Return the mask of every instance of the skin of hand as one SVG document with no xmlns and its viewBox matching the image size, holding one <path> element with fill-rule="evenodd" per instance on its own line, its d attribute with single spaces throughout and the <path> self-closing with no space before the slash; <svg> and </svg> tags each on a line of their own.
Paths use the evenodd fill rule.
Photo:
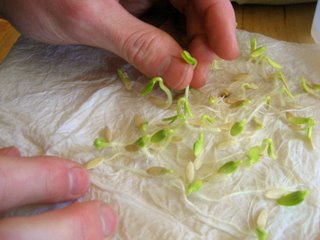
<svg viewBox="0 0 320 240">
<path fill-rule="evenodd" d="M 0 11 L 16 28 L 26 35 L 40 41 L 55 44 L 82 44 L 102 48 L 117 54 L 135 67 L 144 74 L 150 77 L 162 76 L 166 84 L 173 89 L 183 89 L 189 85 L 198 88 L 204 85 L 212 61 L 216 55 L 228 60 L 238 57 L 238 48 L 235 33 L 236 23 L 233 8 L 229 0 L 171 0 L 172 5 L 186 16 L 186 28 L 189 41 L 188 50 L 199 62 L 195 69 L 183 61 L 180 55 L 183 49 L 179 45 L 169 34 L 134 17 L 149 8 L 155 0 L 40 0 L 0 0 Z"/>
<path fill-rule="evenodd" d="M 18 149 L 13 147 L 0 149 L 0 212 L 4 212 L 20 206 L 38 203 L 53 203 L 71 200 L 78 198 L 86 192 L 89 186 L 89 179 L 87 171 L 78 164 L 74 162 L 54 157 L 45 156 L 43 157 L 21 157 Z M 100 201 L 87 201 L 89 202 L 75 203 L 64 208 L 33 216 L 25 217 L 11 217 L 0 220 L 0 240 L 40 240 L 44 239 L 49 240 L 59 239 L 78 240 L 101 240 L 111 235 L 115 231 L 117 220 L 116 215 L 112 208 Z"/>
</svg>

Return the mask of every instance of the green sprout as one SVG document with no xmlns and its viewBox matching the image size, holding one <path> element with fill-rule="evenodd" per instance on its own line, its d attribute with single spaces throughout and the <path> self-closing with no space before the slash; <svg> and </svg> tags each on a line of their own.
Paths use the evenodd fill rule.
<svg viewBox="0 0 320 240">
<path fill-rule="evenodd" d="M 208 99 L 208 103 L 211 105 L 214 105 L 217 101 L 216 97 L 215 97 L 211 95 L 210 95 Z"/>
<path fill-rule="evenodd" d="M 293 116 L 293 115 L 289 113 L 288 112 L 286 116 L 288 121 L 288 122 L 294 125 L 305 125 L 305 126 L 307 133 L 307 138 L 311 140 L 312 134 L 313 127 L 316 125 L 316 120 L 314 118 L 310 117 L 305 117 Z"/>
<path fill-rule="evenodd" d="M 150 140 L 151 140 L 152 143 L 158 143 L 167 139 L 168 139 L 169 136 L 172 135 L 174 131 L 171 129 L 162 129 L 158 131 L 152 135 Z"/>
<path fill-rule="evenodd" d="M 195 68 L 197 64 L 197 60 L 193 57 L 191 55 L 188 51 L 184 50 L 183 52 L 182 50 L 181 56 L 183 60 L 187 63 L 191 65 L 193 65 L 194 69 Z"/>
<path fill-rule="evenodd" d="M 123 70 L 122 69 L 118 69 L 117 72 L 119 79 L 120 79 L 127 90 L 131 90 L 132 88 L 132 82 L 129 77 L 127 73 Z"/>
<path fill-rule="evenodd" d="M 252 101 L 248 99 L 243 99 L 245 100 L 241 100 L 231 103 L 230 102 L 230 107 L 233 108 L 238 108 L 236 107 L 242 108 L 246 107 L 252 103 Z"/>
<path fill-rule="evenodd" d="M 258 240 L 267 240 L 268 236 L 268 234 L 264 229 L 257 227 L 256 229 L 256 233 Z"/>
<path fill-rule="evenodd" d="M 241 85 L 241 89 L 246 90 L 253 90 L 258 89 L 258 86 L 254 83 L 242 83 Z"/>
<path fill-rule="evenodd" d="M 231 127 L 230 131 L 230 135 L 232 136 L 236 136 L 240 135 L 243 131 L 246 123 L 246 120 L 242 120 L 238 122 L 235 122 L 233 126 Z"/>
<path fill-rule="evenodd" d="M 201 115 L 201 121 L 202 123 L 207 122 L 211 124 L 213 124 L 215 121 L 215 119 L 210 116 L 206 114 L 202 114 L 204 115 Z"/>
<path fill-rule="evenodd" d="M 257 47 L 257 42 L 256 38 L 252 38 L 250 41 L 250 46 L 251 54 Z"/>
<path fill-rule="evenodd" d="M 185 122 L 186 120 L 186 118 L 184 114 L 178 114 L 170 117 L 164 118 L 163 117 L 162 121 L 166 121 L 167 122 L 172 123 L 179 119 L 183 121 L 181 122 Z"/>
<path fill-rule="evenodd" d="M 267 106 L 267 108 L 269 108 L 271 104 L 271 96 L 266 96 L 265 99 L 265 103 Z"/>
<path fill-rule="evenodd" d="M 263 150 L 267 149 L 268 156 L 272 159 L 275 160 L 277 157 L 274 151 L 274 147 L 272 139 L 268 138 L 267 138 L 263 140 L 262 147 Z"/>
<path fill-rule="evenodd" d="M 309 191 L 307 190 L 298 190 L 300 191 L 296 191 L 282 197 L 281 197 L 276 200 L 277 204 L 284 206 L 294 206 L 299 204 L 303 202 L 305 198 L 309 193 Z"/>
<path fill-rule="evenodd" d="M 150 94 L 151 93 L 153 89 L 156 84 L 157 83 L 158 83 L 161 90 L 166 94 L 167 98 L 166 104 L 165 108 L 169 108 L 172 104 L 172 94 L 170 90 L 165 86 L 162 78 L 160 77 L 155 77 L 150 80 L 145 87 L 141 92 L 142 97 L 143 96 L 146 96 Z"/>
<path fill-rule="evenodd" d="M 295 98 L 295 97 L 290 91 L 287 87 L 284 86 L 279 90 L 280 94 L 285 93 L 290 99 L 294 100 Z"/>
<path fill-rule="evenodd" d="M 283 67 L 283 66 L 270 58 L 271 57 L 266 56 L 264 57 L 265 59 L 269 64 L 271 66 L 276 69 L 282 69 Z"/>
<path fill-rule="evenodd" d="M 148 145 L 150 141 L 150 135 L 147 134 L 143 136 L 136 140 L 134 144 L 140 147 L 141 148 L 142 148 Z"/>
<path fill-rule="evenodd" d="M 278 71 L 276 73 L 277 78 L 282 82 L 286 89 L 287 88 L 288 89 L 289 88 L 288 85 L 287 81 L 284 74 L 282 73 L 284 72 Z"/>
<path fill-rule="evenodd" d="M 263 123 L 256 117 L 254 117 L 253 120 L 255 124 L 257 129 L 263 129 L 264 127 Z"/>
<path fill-rule="evenodd" d="M 238 168 L 243 162 L 242 160 L 238 161 L 230 161 L 221 166 L 218 170 L 218 173 L 229 174 L 230 174 L 236 171 Z"/>
<path fill-rule="evenodd" d="M 300 80 L 300 84 L 302 88 L 304 91 L 305 92 L 317 98 L 320 98 L 320 94 L 317 93 L 316 90 L 317 92 L 320 88 L 320 85 L 316 84 L 312 85 L 307 82 L 305 78 L 302 77 Z"/>
<path fill-rule="evenodd" d="M 183 113 L 186 117 L 187 115 L 191 117 L 193 116 L 193 115 L 191 111 L 190 104 L 189 106 L 189 101 L 185 98 L 187 97 L 183 97 L 179 98 L 179 99 L 177 103 L 177 111 L 178 115 L 182 113 L 183 112 L 185 113 Z"/>
<path fill-rule="evenodd" d="M 195 180 L 188 185 L 186 191 L 186 195 L 189 196 L 194 192 L 195 192 L 199 191 L 202 187 L 203 185 L 203 181 L 199 179 L 197 179 Z"/>
<path fill-rule="evenodd" d="M 256 48 L 252 51 L 251 50 L 251 55 L 250 53 L 251 58 L 257 58 L 263 55 L 266 51 L 266 47 L 264 46 Z"/>
<path fill-rule="evenodd" d="M 248 151 L 246 155 L 249 161 L 250 165 L 252 165 L 256 163 L 259 159 L 261 156 L 262 148 L 259 146 L 253 146 L 255 147 L 251 147 Z"/>
<path fill-rule="evenodd" d="M 96 138 L 93 143 L 94 147 L 99 150 L 100 150 L 111 145 L 110 144 L 105 138 Z"/>
<path fill-rule="evenodd" d="M 201 156 L 199 155 L 203 152 L 204 146 L 204 140 L 203 133 L 199 133 L 198 137 L 193 146 L 193 152 L 195 156 L 196 157 Z"/>
</svg>

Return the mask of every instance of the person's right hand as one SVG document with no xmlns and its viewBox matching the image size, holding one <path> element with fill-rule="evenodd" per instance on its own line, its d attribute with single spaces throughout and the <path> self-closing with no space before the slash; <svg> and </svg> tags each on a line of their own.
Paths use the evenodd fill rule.
<svg viewBox="0 0 320 240">
<path fill-rule="evenodd" d="M 89 178 L 86 170 L 76 163 L 71 161 L 58 158 L 45 156 L 39 157 L 21 157 L 17 148 L 4 148 L 0 150 L 0 212 L 4 212 L 17 207 L 37 203 L 53 203 L 75 199 L 79 197 L 85 193 L 89 186 Z M 101 240 L 110 235 L 114 232 L 116 225 L 116 217 L 114 212 L 111 207 L 100 201 L 87 201 L 89 202 L 75 203 L 64 208 L 33 216 L 15 217 L 11 217 L 0 220 L 0 240 L 7 240 Z"/>
<path fill-rule="evenodd" d="M 147 76 L 152 77 L 161 76 L 169 87 L 176 89 L 182 89 L 189 85 L 197 88 L 203 86 L 206 80 L 210 65 L 215 55 L 225 59 L 233 59 L 239 54 L 235 34 L 236 23 L 233 8 L 229 0 L 171 0 L 172 4 L 186 16 L 186 27 L 189 40 L 188 50 L 198 61 L 198 65 L 195 69 L 181 59 L 182 48 L 171 36 L 159 29 L 143 22 L 130 13 L 141 12 L 149 7 L 154 0 L 22 0 L 0 0 L 0 10 L 19 30 L 35 39 L 45 42 L 57 44 L 83 44 L 102 48 L 111 51 L 126 60 Z"/>
</svg>

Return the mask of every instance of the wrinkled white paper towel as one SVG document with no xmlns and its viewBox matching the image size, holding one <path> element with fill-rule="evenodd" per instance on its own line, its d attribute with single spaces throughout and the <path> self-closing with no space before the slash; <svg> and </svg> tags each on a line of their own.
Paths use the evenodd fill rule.
<svg viewBox="0 0 320 240">
<path fill-rule="evenodd" d="M 93 148 L 92 143 L 102 128 L 108 126 L 113 132 L 113 137 L 116 142 L 131 143 L 139 136 L 136 129 L 132 127 L 134 116 L 138 113 L 153 124 L 164 117 L 172 115 L 174 111 L 160 110 L 138 94 L 147 80 L 130 66 L 115 56 L 102 50 L 79 46 L 58 46 L 46 45 L 21 38 L 6 60 L 0 67 L 0 146 L 17 146 L 23 155 L 28 156 L 45 154 L 56 155 L 83 163 L 95 157 L 103 155 L 107 158 L 103 164 L 90 172 L 93 185 L 85 199 L 101 199 L 111 204 L 119 214 L 119 228 L 113 239 L 166 239 L 171 240 L 184 239 L 255 239 L 256 218 L 261 209 L 267 209 L 269 217 L 266 228 L 271 240 L 292 239 L 299 240 L 320 239 L 320 116 L 319 99 L 304 95 L 296 101 L 304 106 L 303 113 L 315 118 L 319 122 L 313 132 L 314 150 L 309 149 L 301 139 L 303 134 L 297 137 L 277 119 L 277 113 L 268 115 L 265 129 L 261 130 L 264 136 L 274 139 L 278 160 L 265 159 L 250 169 L 241 169 L 226 180 L 211 184 L 188 198 L 184 196 L 182 182 L 171 177 L 155 178 L 140 173 L 149 166 L 161 165 L 160 157 L 171 157 L 163 150 L 153 158 L 140 152 L 116 156 L 117 148 L 98 151 Z M 320 50 L 318 46 L 281 42 L 262 36 L 239 31 L 238 35 L 242 56 L 249 54 L 249 38 L 256 36 L 259 44 L 268 46 L 268 56 L 283 64 L 290 88 L 296 93 L 299 87 L 298 76 L 304 76 L 311 82 L 320 83 Z M 264 191 L 275 187 L 282 187 L 292 191 L 296 189 L 309 189 L 310 193 L 302 204 L 289 208 L 277 206 L 273 200 L 265 200 Z M 210 90 L 214 93 L 229 86 L 232 73 L 241 71 L 244 66 L 242 57 L 230 63 L 228 68 L 211 73 L 206 86 L 203 90 Z M 139 79 L 134 83 L 133 92 L 126 91 L 116 75 L 116 70 L 120 67 L 124 68 L 132 79 Z M 246 142 L 233 146 L 223 152 L 245 151 L 252 144 L 260 144 L 259 132 L 248 137 Z M 165 161 L 171 168 L 184 169 L 182 162 L 186 153 L 173 150 L 177 156 Z M 186 143 L 192 146 L 194 138 L 189 138 Z M 221 166 L 221 159 L 217 159 L 217 166 Z M 38 210 L 34 208 L 28 215 Z"/>
</svg>

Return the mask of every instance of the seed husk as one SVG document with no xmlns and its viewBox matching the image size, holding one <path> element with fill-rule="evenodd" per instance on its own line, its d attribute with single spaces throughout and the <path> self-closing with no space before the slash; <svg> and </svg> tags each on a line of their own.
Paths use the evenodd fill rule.
<svg viewBox="0 0 320 240">
<path fill-rule="evenodd" d="M 269 190 L 266 192 L 265 192 L 264 196 L 269 199 L 276 199 L 280 198 L 285 195 L 288 194 L 288 190 L 277 188 Z"/>
<path fill-rule="evenodd" d="M 126 151 L 131 152 L 136 152 L 140 150 L 140 147 L 138 145 L 134 144 L 130 144 L 125 146 Z"/>
<path fill-rule="evenodd" d="M 193 162 L 191 161 L 189 161 L 186 166 L 185 174 L 187 183 L 190 183 L 194 181 L 195 173 L 195 167 Z"/>
<path fill-rule="evenodd" d="M 171 169 L 166 168 L 157 166 L 155 166 L 148 168 L 146 171 L 149 175 L 154 176 L 158 176 L 162 175 L 171 174 L 175 172 Z"/>
<path fill-rule="evenodd" d="M 95 168 L 101 164 L 102 164 L 105 159 L 104 157 L 99 157 L 95 158 L 87 162 L 83 165 L 85 169 L 86 168 L 88 170 Z"/>
<path fill-rule="evenodd" d="M 257 220 L 257 227 L 261 229 L 265 229 L 267 224 L 268 218 L 268 214 L 267 209 L 262 209 L 258 215 Z"/>
</svg>

